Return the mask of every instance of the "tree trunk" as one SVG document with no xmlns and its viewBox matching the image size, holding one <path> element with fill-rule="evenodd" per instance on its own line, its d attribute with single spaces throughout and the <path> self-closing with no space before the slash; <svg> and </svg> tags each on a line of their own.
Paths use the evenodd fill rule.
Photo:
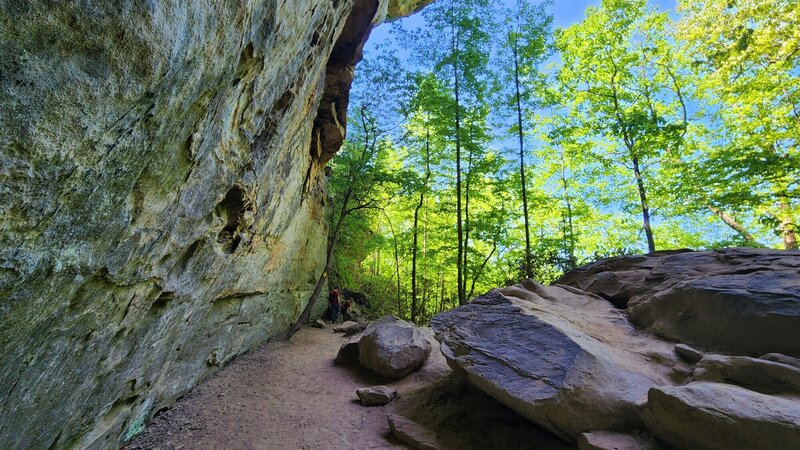
<svg viewBox="0 0 800 450">
<path fill-rule="evenodd" d="M 782 199 L 780 206 L 784 216 L 781 222 L 781 229 L 783 240 L 785 250 L 793 250 L 798 248 L 796 232 L 796 224 L 794 223 L 791 209 L 791 205 L 788 199 Z"/>
<path fill-rule="evenodd" d="M 310 316 L 319 297 L 323 287 L 332 269 L 334 252 L 337 244 L 342 225 L 347 214 L 349 200 L 352 195 L 352 189 L 348 189 L 345 194 L 339 216 L 333 234 L 331 235 L 326 254 L 326 265 L 315 286 L 315 288 L 306 306 L 297 321 L 291 325 L 283 337 L 287 340 L 290 339 L 303 325 L 309 322 Z"/>
<path fill-rule="evenodd" d="M 706 206 L 716 215 L 727 225 L 734 230 L 744 239 L 749 242 L 755 242 L 754 237 L 740 224 L 731 216 L 724 211 L 719 208 L 715 207 L 711 205 Z"/>
<path fill-rule="evenodd" d="M 566 218 L 567 226 L 565 233 L 565 245 L 568 257 L 570 269 L 574 269 L 576 265 L 575 250 L 575 242 L 573 220 L 573 212 L 570 195 L 569 194 L 569 184 L 566 175 L 566 163 L 563 148 L 559 147 L 560 163 L 561 163 L 560 176 L 564 190 L 565 204 L 567 212 Z"/>
<path fill-rule="evenodd" d="M 519 59 L 517 41 L 518 40 L 514 39 L 513 46 L 515 89 L 516 104 L 518 124 L 519 153 L 521 188 L 523 204 L 523 211 L 525 231 L 525 255 L 524 270 L 526 278 L 533 278 L 531 259 L 531 252 L 530 231 L 525 169 L 523 119 L 521 100 L 519 73 Z"/>
<path fill-rule="evenodd" d="M 411 322 L 417 323 L 418 300 L 417 281 L 417 264 L 418 242 L 418 231 L 419 213 L 424 204 L 425 196 L 430 176 L 430 132 L 426 129 L 426 171 L 422 191 L 414 213 L 413 235 L 412 254 L 412 272 L 411 277 L 412 285 Z"/>
<path fill-rule="evenodd" d="M 457 208 L 457 233 L 458 245 L 457 256 L 458 300 L 460 305 L 464 305 L 465 297 L 463 281 L 464 277 L 463 257 L 464 250 L 463 245 L 462 201 L 461 182 L 461 142 L 460 138 L 461 130 L 460 103 L 458 53 L 459 49 L 459 38 L 455 23 L 455 17 L 453 17 L 452 31 L 453 35 L 452 49 L 454 53 L 453 67 L 454 77 L 455 117 L 456 168 L 456 186 Z"/>
<path fill-rule="evenodd" d="M 650 212 L 645 189 L 643 178 L 640 170 L 638 157 L 634 155 L 632 159 L 633 168 L 636 179 L 642 210 L 643 223 L 647 241 L 649 253 L 652 253 L 656 251 L 650 220 Z"/>
<path fill-rule="evenodd" d="M 459 303 L 461 305 L 465 304 L 470 299 L 467 293 L 467 287 L 469 275 L 469 267 L 468 263 L 469 249 L 470 223 L 469 207 L 470 203 L 470 192 L 471 178 L 473 159 L 473 148 L 471 144 L 468 154 L 468 159 L 465 184 L 464 222 L 464 235 L 463 258 L 463 286 L 462 290 L 464 294 L 464 301 Z M 469 142 L 472 143 L 472 138 Z"/>
</svg>

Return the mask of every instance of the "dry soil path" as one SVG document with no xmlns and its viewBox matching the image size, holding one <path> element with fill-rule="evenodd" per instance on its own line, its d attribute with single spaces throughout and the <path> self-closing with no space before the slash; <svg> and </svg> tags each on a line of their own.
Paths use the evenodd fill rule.
<svg viewBox="0 0 800 450">
<path fill-rule="evenodd" d="M 171 409 L 159 414 L 143 433 L 133 440 L 126 448 L 131 450 L 138 449 L 377 449 L 404 448 L 390 436 L 384 407 L 363 407 L 356 403 L 355 390 L 361 387 L 382 384 L 393 386 L 403 395 L 441 377 L 448 370 L 437 344 L 424 368 L 397 382 L 389 383 L 362 370 L 334 365 L 333 360 L 343 340 L 343 336 L 328 329 L 303 328 L 288 342 L 270 342 L 237 359 L 226 368 L 196 387 Z"/>
</svg>

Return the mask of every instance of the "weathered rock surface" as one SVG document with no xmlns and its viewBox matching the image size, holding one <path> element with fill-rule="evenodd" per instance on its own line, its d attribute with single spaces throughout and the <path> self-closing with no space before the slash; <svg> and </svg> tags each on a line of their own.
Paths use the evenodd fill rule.
<svg viewBox="0 0 800 450">
<path fill-rule="evenodd" d="M 704 354 L 696 349 L 684 344 L 676 344 L 674 348 L 677 354 L 681 356 L 683 359 L 692 364 L 695 364 L 704 358 Z"/>
<path fill-rule="evenodd" d="M 775 352 L 800 357 L 800 340 L 796 338 L 800 325 L 800 251 L 785 251 L 754 249 L 727 249 L 715 251 L 664 253 L 641 256 L 613 258 L 588 265 L 565 275 L 556 283 L 569 285 L 597 294 L 612 301 L 619 307 L 626 307 L 633 323 L 670 339 L 716 351 L 754 356 Z"/>
<path fill-rule="evenodd" d="M 737 356 L 706 355 L 697 365 L 693 373 L 693 379 L 700 381 L 712 381 L 739 385 L 752 390 L 768 394 L 800 394 L 800 369 L 790 365 L 761 359 Z"/>
<path fill-rule="evenodd" d="M 647 435 L 637 435 L 604 431 L 597 431 L 595 432 L 583 433 L 578 440 L 578 450 L 668 450 L 668 447 L 662 444 L 651 436 Z"/>
<path fill-rule="evenodd" d="M 660 439 L 678 448 L 729 449 L 796 449 L 800 440 L 800 402 L 755 392 L 733 385 L 714 383 L 697 382 L 682 386 L 664 386 L 651 389 L 642 416 L 649 429 Z"/>
<path fill-rule="evenodd" d="M 398 392 L 394 389 L 384 386 L 376 386 L 359 389 L 355 392 L 363 406 L 379 406 L 388 404 L 398 396 Z"/>
<path fill-rule="evenodd" d="M 420 329 L 413 325 L 394 317 L 385 317 L 370 324 L 364 331 L 358 345 L 359 359 L 361 366 L 386 378 L 402 378 L 420 367 L 426 361 L 432 350 L 432 346 Z"/>
<path fill-rule="evenodd" d="M 454 370 L 465 375 L 470 382 L 499 401 L 542 427 L 571 442 L 576 442 L 581 433 L 597 430 L 633 429 L 643 427 L 637 411 L 651 387 L 672 383 L 673 367 L 682 365 L 670 344 L 640 333 L 628 322 L 624 315 L 605 300 L 570 287 L 556 286 L 547 287 L 528 281 L 520 285 L 492 292 L 468 305 L 436 316 L 431 323 L 443 353 Z"/>
<path fill-rule="evenodd" d="M 414 10 L 426 1 L 319 0 L 227 2 L 166 0 L 155 2 L 49 2 L 34 0 L 0 5 L 0 257 L 0 448 L 110 447 L 140 431 L 148 418 L 237 355 L 278 334 L 299 315 L 324 264 L 326 240 L 324 159 L 336 148 L 317 149 L 318 109 L 342 111 L 347 105 L 348 77 L 325 79 L 341 61 L 354 64 L 371 24 Z"/>
<path fill-rule="evenodd" d="M 387 420 L 391 432 L 397 440 L 407 445 L 411 448 L 419 450 L 440 450 L 445 448 L 441 443 L 441 441 L 435 432 L 405 417 L 394 414 L 387 414 Z"/>
<path fill-rule="evenodd" d="M 413 430 L 422 430 L 422 433 L 406 433 L 416 441 L 420 441 L 419 435 L 432 436 L 446 449 L 463 450 L 506 449 L 565 450 L 575 448 L 527 420 L 469 383 L 461 377 L 450 373 L 420 390 L 406 395 L 395 401 L 388 407 L 391 414 L 404 418 L 413 423 Z"/>
</svg>

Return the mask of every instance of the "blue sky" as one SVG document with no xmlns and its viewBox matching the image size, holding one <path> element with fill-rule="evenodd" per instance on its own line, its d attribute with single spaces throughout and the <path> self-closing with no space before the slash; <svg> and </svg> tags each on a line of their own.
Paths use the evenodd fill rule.
<svg viewBox="0 0 800 450">
<path fill-rule="evenodd" d="M 565 27 L 573 24 L 581 20 L 587 7 L 600 4 L 600 0 L 555 0 L 550 9 L 553 14 L 555 27 Z M 388 35 L 390 27 L 389 25 L 382 25 L 374 30 L 367 47 L 369 47 L 385 40 Z M 663 10 L 674 11 L 676 7 L 677 0 L 649 0 L 650 4 Z M 403 25 L 413 29 L 423 23 L 421 15 L 418 14 L 402 20 Z M 512 5 L 515 0 L 502 0 L 507 4 Z"/>
</svg>

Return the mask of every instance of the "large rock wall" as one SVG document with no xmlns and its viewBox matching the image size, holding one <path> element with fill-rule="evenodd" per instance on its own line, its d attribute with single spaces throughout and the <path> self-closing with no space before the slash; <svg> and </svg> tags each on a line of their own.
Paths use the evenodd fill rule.
<svg viewBox="0 0 800 450">
<path fill-rule="evenodd" d="M 283 331 L 299 315 L 322 267 L 327 240 L 324 159 L 312 151 L 312 132 L 322 98 L 346 109 L 346 97 L 328 98 L 325 85 L 327 63 L 340 35 L 366 37 L 368 28 L 388 15 L 399 16 L 420 7 L 421 1 L 355 0 L 149 1 L 10 1 L 0 2 L 0 448 L 109 448 L 139 431 L 148 418 L 237 355 Z M 370 20 L 347 20 L 354 11 Z"/>
</svg>

